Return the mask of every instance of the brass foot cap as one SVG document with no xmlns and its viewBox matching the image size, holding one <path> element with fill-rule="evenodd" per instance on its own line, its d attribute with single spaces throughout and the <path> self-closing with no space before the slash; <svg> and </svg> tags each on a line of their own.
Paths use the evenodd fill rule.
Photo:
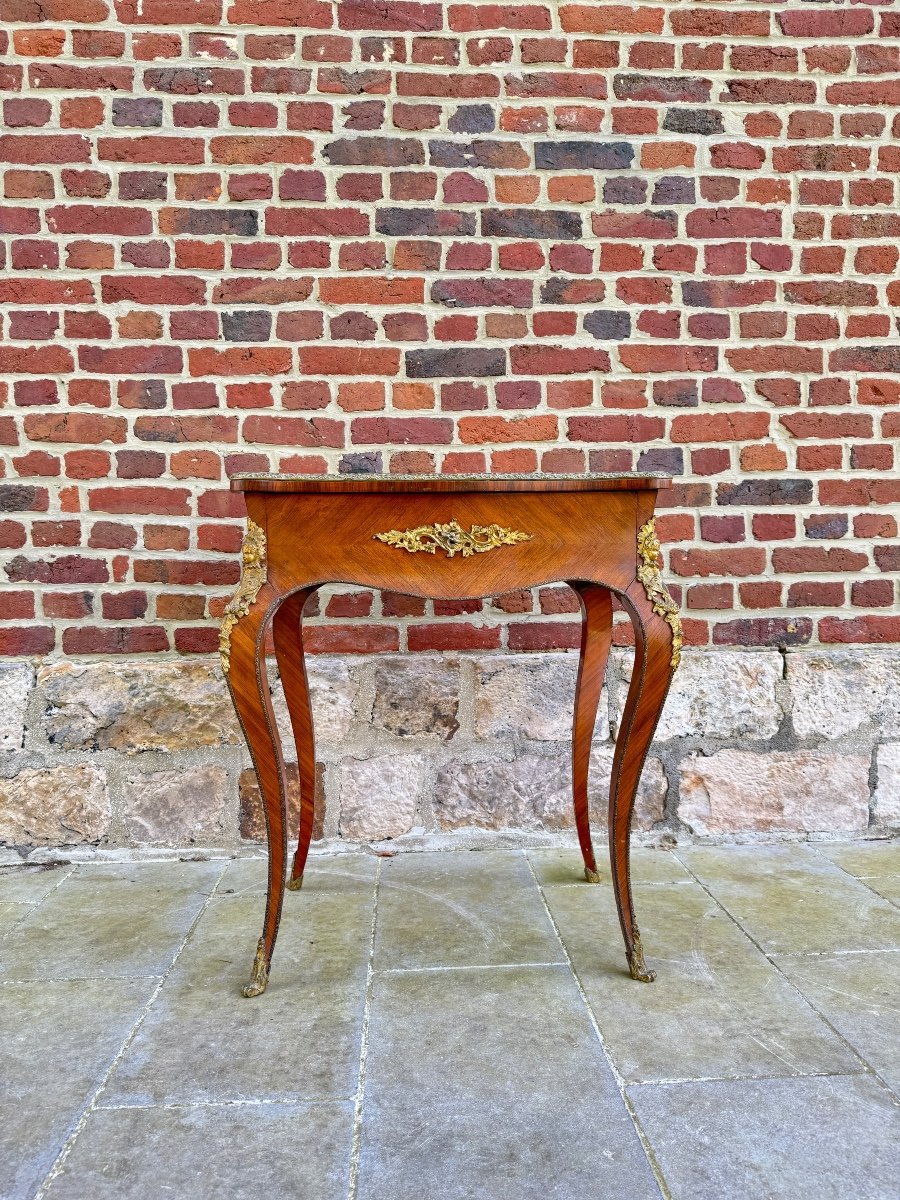
<svg viewBox="0 0 900 1200">
<path fill-rule="evenodd" d="M 630 974 L 632 978 L 640 982 L 651 983 L 656 979 L 656 972 L 646 967 L 640 934 L 636 926 L 633 932 L 633 950 L 628 957 Z"/>
<path fill-rule="evenodd" d="M 242 997 L 251 998 L 260 995 L 266 990 L 269 972 L 265 949 L 264 941 L 260 938 L 252 967 L 250 981 L 241 988 Z"/>
<path fill-rule="evenodd" d="M 599 884 L 601 881 L 601 877 L 599 872 L 585 867 L 584 873 L 586 881 L 593 884 Z"/>
<path fill-rule="evenodd" d="M 292 876 L 288 881 L 286 885 L 288 890 L 295 891 L 300 890 L 302 887 L 304 875 L 302 872 L 299 876 Z"/>
<path fill-rule="evenodd" d="M 652 983 L 656 978 L 656 971 L 648 969 L 642 963 L 629 963 L 630 974 L 633 979 L 641 982 Z"/>
</svg>

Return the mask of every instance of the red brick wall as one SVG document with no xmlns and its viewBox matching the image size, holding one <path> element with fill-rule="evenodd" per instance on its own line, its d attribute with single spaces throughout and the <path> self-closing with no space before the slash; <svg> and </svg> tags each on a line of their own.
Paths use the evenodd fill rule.
<svg viewBox="0 0 900 1200">
<path fill-rule="evenodd" d="M 0 653 L 211 651 L 216 617 L 237 576 L 242 507 L 225 485 L 232 470 L 441 472 L 661 469 L 682 479 L 659 523 L 669 575 L 685 604 L 687 641 L 698 645 L 899 641 L 896 444 L 900 433 L 897 167 L 900 163 L 900 13 L 892 4 L 478 3 L 280 0 L 0 0 L 2 341 L 0 345 L 0 545 L 3 549 Z M 546 589 L 475 605 L 445 606 L 364 594 L 323 599 L 317 648 L 543 647 L 572 644 L 565 592 Z"/>
</svg>

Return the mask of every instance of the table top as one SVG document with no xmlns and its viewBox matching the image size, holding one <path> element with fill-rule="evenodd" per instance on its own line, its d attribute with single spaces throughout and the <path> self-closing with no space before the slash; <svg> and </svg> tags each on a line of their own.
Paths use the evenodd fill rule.
<svg viewBox="0 0 900 1200">
<path fill-rule="evenodd" d="M 641 491 L 669 489 L 673 484 L 670 476 L 632 473 L 610 474 L 547 474 L 431 476 L 368 474 L 364 475 L 302 475 L 271 473 L 239 473 L 230 478 L 231 491 L 282 493 L 423 493 Z"/>
</svg>

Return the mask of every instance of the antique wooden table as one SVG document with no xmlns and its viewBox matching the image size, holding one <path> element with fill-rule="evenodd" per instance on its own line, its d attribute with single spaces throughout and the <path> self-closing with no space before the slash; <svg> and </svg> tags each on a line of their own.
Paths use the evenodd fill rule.
<svg viewBox="0 0 900 1200">
<path fill-rule="evenodd" d="M 302 611 L 308 596 L 324 583 L 344 583 L 437 599 L 476 598 L 558 581 L 566 581 L 580 596 L 583 626 L 573 721 L 573 789 L 574 815 L 588 882 L 599 881 L 589 826 L 587 785 L 591 740 L 611 641 L 613 593 L 632 619 L 636 645 L 634 668 L 613 761 L 608 828 L 613 884 L 631 976 L 649 983 L 655 976 L 645 965 L 630 887 L 629 848 L 631 814 L 641 771 L 679 657 L 682 639 L 678 610 L 661 580 L 653 515 L 657 490 L 672 486 L 668 478 L 648 475 L 427 477 L 380 476 L 335 477 L 248 475 L 232 478 L 232 490 L 244 491 L 248 513 L 241 581 L 225 612 L 219 637 L 223 667 L 257 773 L 265 811 L 269 859 L 265 922 L 245 997 L 265 991 L 282 909 L 287 856 L 286 787 L 284 758 L 273 713 L 264 654 L 270 624 L 298 755 L 301 797 L 299 835 L 288 888 L 300 888 L 313 826 L 315 763 L 312 716 L 304 661 Z"/>
</svg>

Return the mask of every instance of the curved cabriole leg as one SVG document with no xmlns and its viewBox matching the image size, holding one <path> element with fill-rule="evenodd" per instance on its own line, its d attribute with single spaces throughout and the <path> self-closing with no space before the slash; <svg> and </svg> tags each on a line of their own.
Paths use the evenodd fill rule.
<svg viewBox="0 0 900 1200">
<path fill-rule="evenodd" d="M 588 781 L 591 745 L 611 641 L 612 613 L 611 593 L 604 587 L 593 583 L 569 582 L 580 598 L 582 613 L 582 630 L 579 665 L 575 694 L 572 745 L 572 770 L 574 813 L 587 882 L 599 883 L 600 879 L 591 838 L 589 818 Z"/>
<path fill-rule="evenodd" d="M 250 605 L 248 611 L 232 624 L 222 650 L 223 667 L 235 707 L 246 738 L 256 772 L 265 814 L 268 849 L 268 885 L 263 934 L 258 944 L 249 982 L 241 989 L 245 998 L 260 995 L 266 988 L 282 910 L 287 849 L 286 803 L 287 791 L 283 757 L 271 700 L 265 657 L 265 634 L 278 593 L 266 583 Z"/>
<path fill-rule="evenodd" d="M 313 722 L 302 640 L 302 611 L 304 604 L 315 588 L 307 588 L 289 596 L 279 608 L 275 616 L 273 628 L 275 651 L 296 746 L 300 784 L 300 810 L 298 843 L 287 888 L 293 891 L 301 887 L 313 829 L 315 804 L 315 756 Z"/>
<path fill-rule="evenodd" d="M 635 662 L 624 713 L 616 744 L 612 771 L 609 808 L 609 839 L 614 891 L 631 975 L 636 980 L 651 982 L 657 977 L 645 964 L 640 934 L 634 915 L 630 876 L 630 831 L 633 808 L 642 768 L 679 658 L 673 629 L 653 607 L 641 582 L 635 581 L 626 591 L 624 601 L 635 630 Z"/>
</svg>

